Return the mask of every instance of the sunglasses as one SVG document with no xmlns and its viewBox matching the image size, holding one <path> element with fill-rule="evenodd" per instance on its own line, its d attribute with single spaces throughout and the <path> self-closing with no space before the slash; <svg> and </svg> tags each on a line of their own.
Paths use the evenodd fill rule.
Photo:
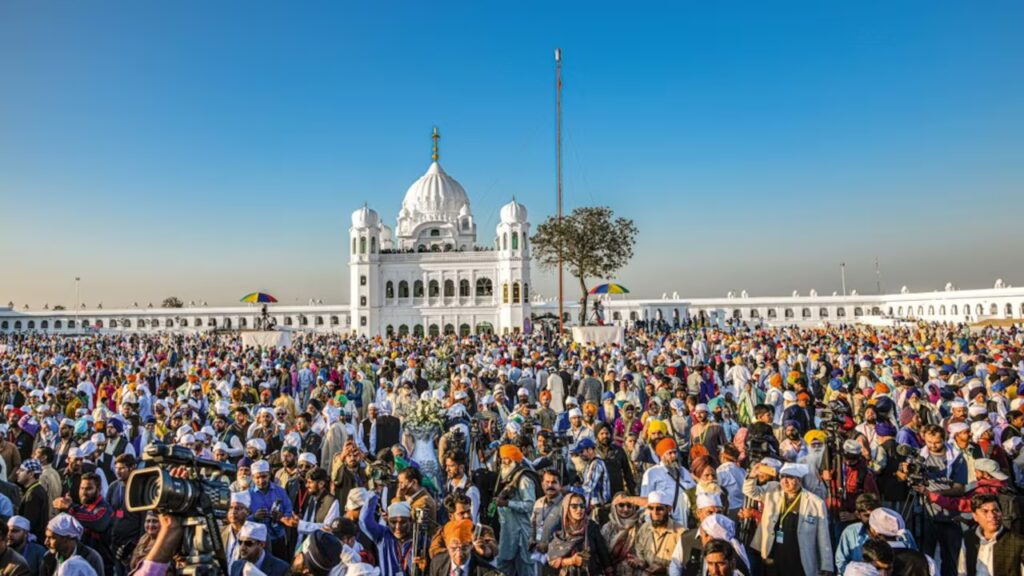
<svg viewBox="0 0 1024 576">
<path fill-rule="evenodd" d="M 254 546 L 256 546 L 258 542 L 257 541 L 249 540 L 239 540 L 239 545 L 247 547 Z"/>
</svg>

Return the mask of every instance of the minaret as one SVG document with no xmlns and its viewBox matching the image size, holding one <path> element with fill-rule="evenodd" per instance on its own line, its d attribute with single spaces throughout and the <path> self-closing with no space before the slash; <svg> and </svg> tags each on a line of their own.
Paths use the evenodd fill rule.
<svg viewBox="0 0 1024 576">
<path fill-rule="evenodd" d="M 378 213 L 365 205 L 353 213 L 351 218 L 350 237 L 350 307 L 351 322 L 350 331 L 366 336 L 379 334 L 379 317 L 382 300 L 380 281 L 380 221 Z"/>
</svg>

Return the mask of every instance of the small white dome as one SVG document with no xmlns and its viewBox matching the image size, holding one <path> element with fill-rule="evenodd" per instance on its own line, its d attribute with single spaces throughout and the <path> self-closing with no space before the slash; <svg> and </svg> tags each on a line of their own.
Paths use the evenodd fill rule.
<svg viewBox="0 0 1024 576">
<path fill-rule="evenodd" d="M 389 241 L 393 240 L 393 232 L 392 228 L 385 224 L 381 224 L 381 241 Z"/>
<path fill-rule="evenodd" d="M 377 212 L 364 204 L 364 206 L 352 213 L 352 226 L 356 228 L 368 228 L 377 226 L 380 220 Z"/>
<path fill-rule="evenodd" d="M 511 224 L 526 223 L 528 217 L 526 207 L 522 204 L 518 203 L 513 197 L 512 201 L 501 208 L 500 213 L 501 222 L 505 224 Z"/>
</svg>

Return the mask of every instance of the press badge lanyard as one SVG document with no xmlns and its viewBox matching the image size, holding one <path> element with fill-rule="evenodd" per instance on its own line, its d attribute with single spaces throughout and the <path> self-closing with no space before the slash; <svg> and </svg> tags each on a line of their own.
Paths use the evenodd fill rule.
<svg viewBox="0 0 1024 576">
<path fill-rule="evenodd" d="M 783 522 L 787 517 L 798 505 L 802 494 L 799 494 L 788 507 L 784 511 L 778 521 L 775 538 L 778 543 L 783 542 L 784 535 L 783 530 Z"/>
</svg>

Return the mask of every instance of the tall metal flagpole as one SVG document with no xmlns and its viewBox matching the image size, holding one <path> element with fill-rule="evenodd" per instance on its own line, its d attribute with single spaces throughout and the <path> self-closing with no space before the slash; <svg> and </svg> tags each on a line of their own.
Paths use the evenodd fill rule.
<svg viewBox="0 0 1024 576">
<path fill-rule="evenodd" d="M 561 93 L 562 89 L 561 72 L 561 48 L 555 48 L 556 74 L 556 162 L 557 184 L 557 215 L 559 226 L 561 226 L 563 216 L 562 199 L 562 171 L 561 148 L 561 128 L 562 124 L 561 109 Z M 560 242 L 559 251 L 558 281 L 559 337 L 564 333 L 564 297 L 562 247 Z"/>
<path fill-rule="evenodd" d="M 842 288 L 843 296 L 847 295 L 846 285 L 845 266 L 845 262 L 841 262 L 840 266 L 841 268 L 841 274 Z"/>
</svg>

